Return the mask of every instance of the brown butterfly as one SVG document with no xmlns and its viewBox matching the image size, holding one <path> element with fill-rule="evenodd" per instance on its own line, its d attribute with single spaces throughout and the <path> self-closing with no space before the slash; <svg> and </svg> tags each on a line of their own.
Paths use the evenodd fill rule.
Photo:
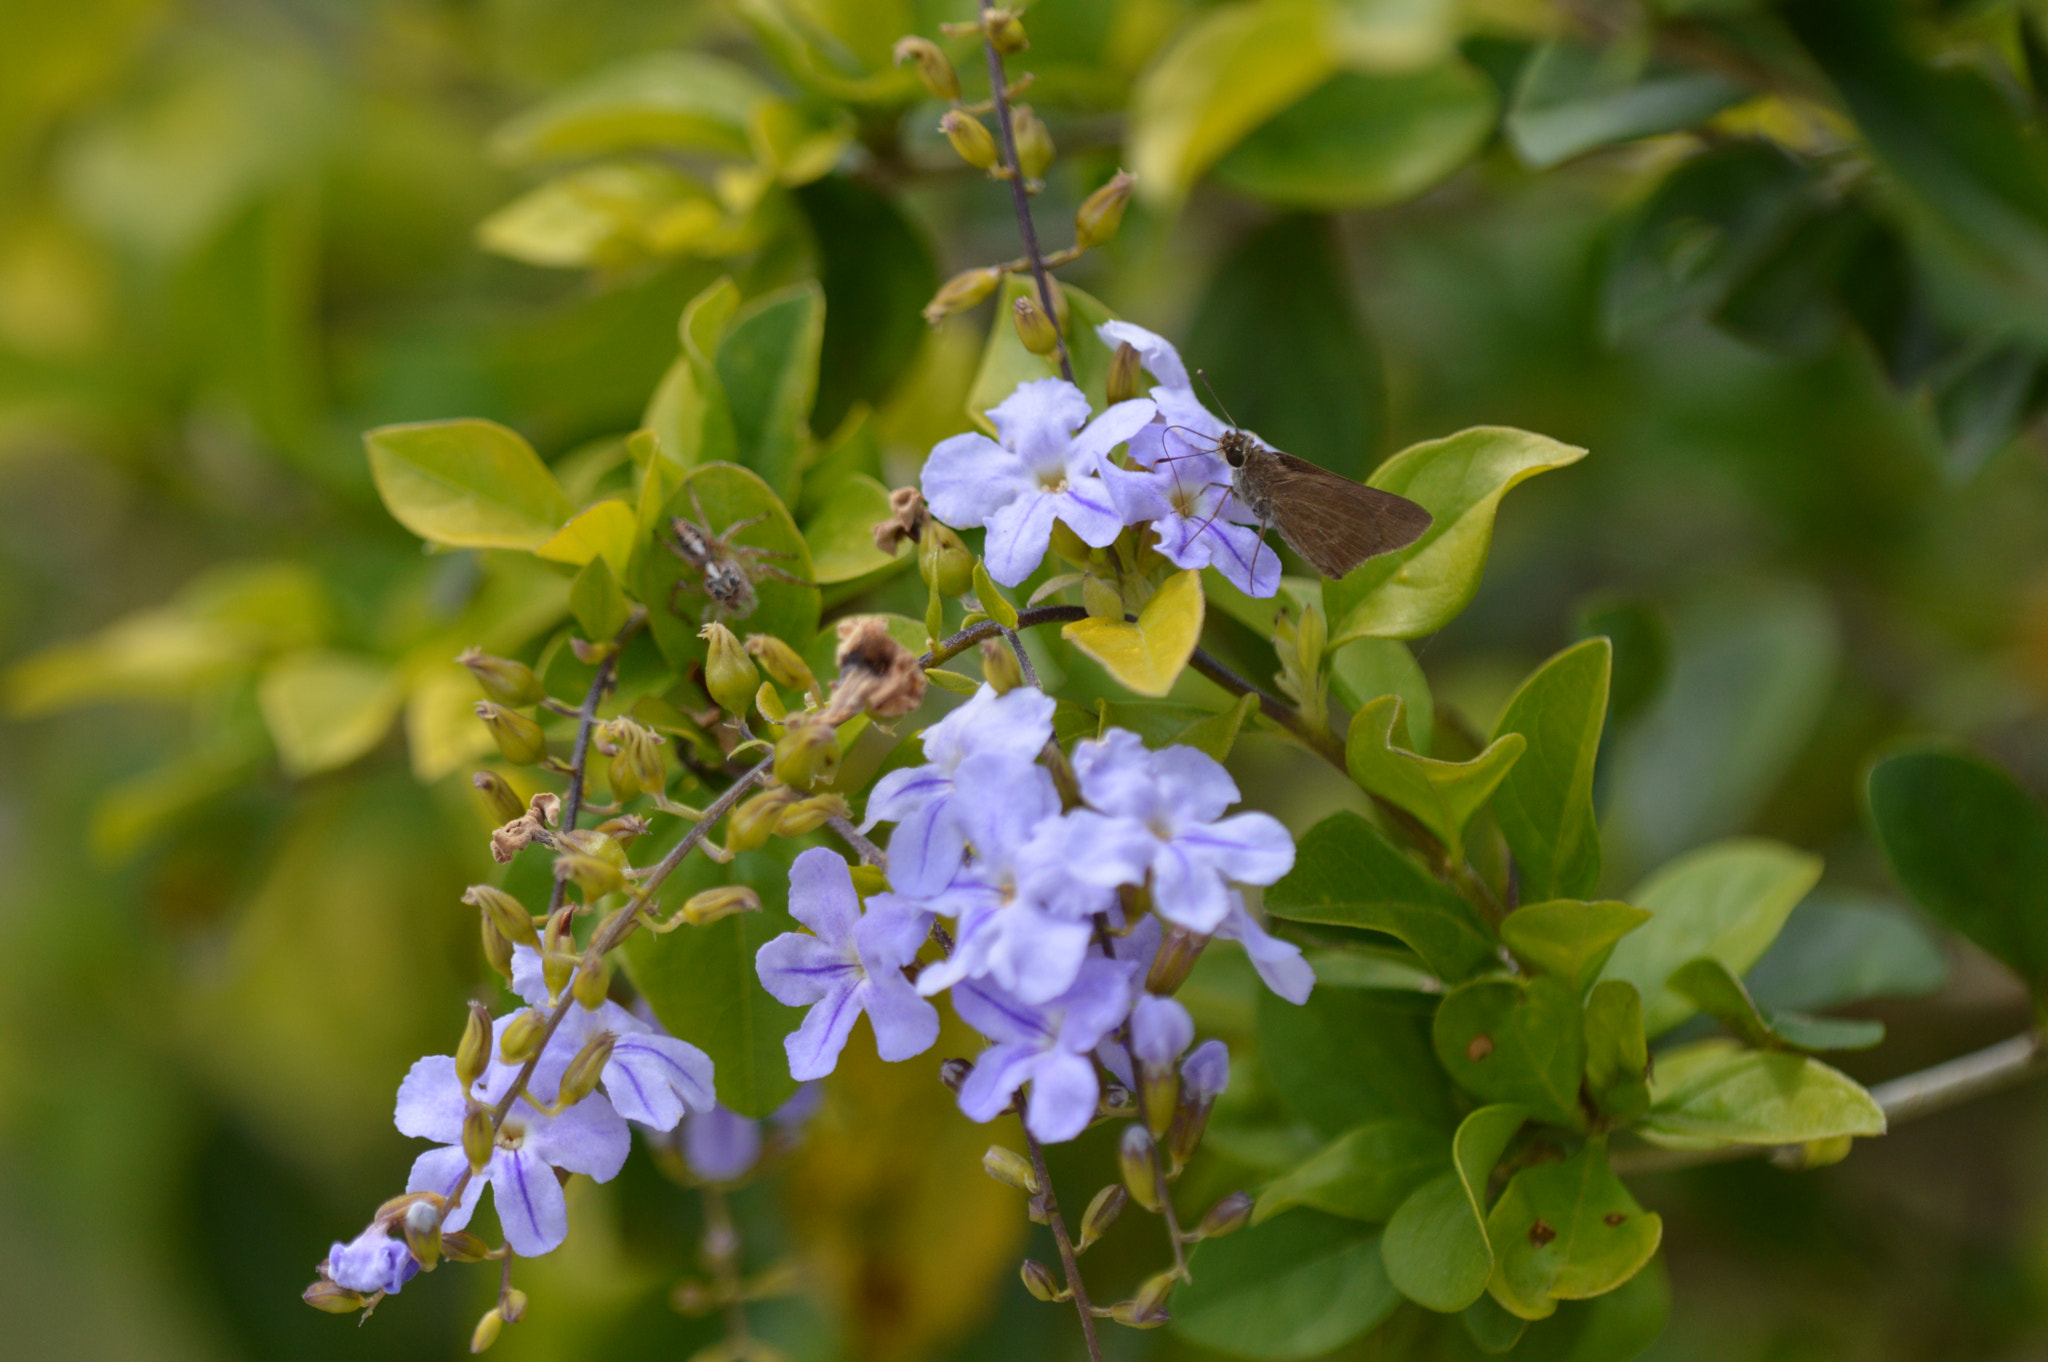
<svg viewBox="0 0 2048 1362">
<path fill-rule="evenodd" d="M 1361 484 L 1295 456 L 1267 447 L 1231 421 L 1232 428 L 1217 438 L 1216 448 L 1231 469 L 1231 490 L 1243 508 L 1260 522 L 1261 533 L 1268 527 L 1278 530 L 1283 540 L 1328 579 L 1342 578 L 1365 559 L 1411 546 L 1434 523 L 1429 511 L 1406 498 Z"/>
</svg>

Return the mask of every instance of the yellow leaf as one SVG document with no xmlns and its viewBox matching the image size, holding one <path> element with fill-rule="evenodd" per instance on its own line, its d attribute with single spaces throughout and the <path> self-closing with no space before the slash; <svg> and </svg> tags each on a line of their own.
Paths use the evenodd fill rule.
<svg viewBox="0 0 2048 1362">
<path fill-rule="evenodd" d="M 635 511 L 622 500 L 610 499 L 598 502 L 579 513 L 534 552 L 543 559 L 579 566 L 587 565 L 593 557 L 601 555 L 617 576 L 623 576 L 627 570 L 637 527 Z"/>
<path fill-rule="evenodd" d="M 1187 570 L 1168 578 L 1141 610 L 1136 623 L 1090 618 L 1065 625 L 1062 635 L 1133 692 L 1154 698 L 1166 695 L 1190 658 L 1201 630 L 1205 611 L 1198 570 Z"/>
<path fill-rule="evenodd" d="M 488 729 L 477 719 L 473 708 L 481 693 L 473 677 L 461 667 L 449 664 L 426 669 L 417 677 L 406 703 L 405 726 L 413 774 L 421 783 L 432 783 L 491 752 L 495 748 Z"/>
<path fill-rule="evenodd" d="M 371 750 L 386 734 L 403 698 L 395 676 L 387 665 L 371 659 L 310 650 L 281 659 L 264 674 L 258 686 L 257 702 L 278 749 L 281 764 L 290 775 L 304 776 L 346 765 Z"/>
</svg>

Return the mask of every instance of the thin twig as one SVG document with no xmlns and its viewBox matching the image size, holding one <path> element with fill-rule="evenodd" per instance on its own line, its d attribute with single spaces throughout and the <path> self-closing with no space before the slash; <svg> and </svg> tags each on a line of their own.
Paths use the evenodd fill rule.
<svg viewBox="0 0 2048 1362">
<path fill-rule="evenodd" d="M 1005 627 L 1002 632 L 1018 662 L 1023 681 L 1034 689 L 1043 689 L 1042 684 L 1016 630 Z"/>
<path fill-rule="evenodd" d="M 1004 632 L 1004 627 L 991 619 L 978 622 L 940 641 L 918 660 L 918 666 L 926 669 L 938 666 L 973 647 L 985 639 L 998 636 Z M 1052 623 L 1068 623 L 1087 618 L 1087 610 L 1078 606 L 1043 606 L 1023 610 L 1018 613 L 1018 630 Z"/>
<path fill-rule="evenodd" d="M 578 722 L 564 797 L 560 826 L 563 831 L 575 831 L 581 813 L 585 794 L 588 755 L 598 707 L 611 688 L 620 651 L 645 619 L 645 612 L 637 612 L 613 639 L 611 649 L 601 661 L 577 715 Z M 566 881 L 557 879 L 551 891 L 548 911 L 551 915 L 562 907 L 566 893 Z"/>
<path fill-rule="evenodd" d="M 1040 1145 L 1027 1126 L 1024 1130 L 1024 1137 L 1038 1183 L 1049 1226 L 1053 1234 L 1061 1258 L 1066 1288 L 1071 1294 L 1081 1321 L 1090 1362 L 1102 1362 L 1103 1356 L 1095 1329 L 1093 1308 L 1089 1301 L 1076 1254 L 1060 1211 Z"/>
<path fill-rule="evenodd" d="M 1200 674 L 1225 689 L 1239 696 L 1254 695 L 1262 712 L 1293 734 L 1306 745 L 1342 770 L 1346 768 L 1343 748 L 1331 733 L 1312 724 L 1301 712 L 1280 699 L 1267 693 L 1250 681 L 1240 676 L 1204 650 L 1197 648 L 1191 655 L 1190 666 Z"/>
<path fill-rule="evenodd" d="M 865 863 L 886 869 L 888 861 L 887 854 L 860 831 L 850 820 L 834 814 L 826 820 L 826 826 L 832 829 Z"/>
<path fill-rule="evenodd" d="M 1183 1238 L 1162 1151 L 1156 1139 L 1152 1144 L 1151 1156 L 1158 1187 L 1162 1213 L 1172 1247 L 1176 1274 L 1183 1282 L 1192 1280 L 1187 1267 Z"/>
<path fill-rule="evenodd" d="M 1059 311 L 1056 307 L 1044 256 L 1039 245 L 1031 212 L 1029 195 L 1018 155 L 1002 56 L 985 31 L 984 43 L 1001 146 L 1009 177 L 1020 234 L 1046 317 L 1053 325 L 1061 374 L 1071 384 L 1074 376 L 1064 336 L 1058 324 Z M 979 0 L 984 17 L 992 7 L 992 0 Z"/>
<path fill-rule="evenodd" d="M 735 1359 L 751 1356 L 750 1332 L 740 1288 L 737 1233 L 724 1192 L 720 1187 L 708 1185 L 701 1189 L 706 1213 L 705 1256 L 725 1305 L 728 1354 Z"/>
</svg>

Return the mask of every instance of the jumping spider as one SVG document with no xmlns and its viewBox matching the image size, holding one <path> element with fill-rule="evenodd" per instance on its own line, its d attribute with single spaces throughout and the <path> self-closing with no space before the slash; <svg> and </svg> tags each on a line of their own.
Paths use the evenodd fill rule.
<svg viewBox="0 0 2048 1362">
<path fill-rule="evenodd" d="M 671 589 L 670 610 L 676 611 L 675 593 L 687 589 L 709 597 L 703 615 L 705 622 L 722 618 L 743 619 L 752 614 L 759 603 L 753 582 L 762 575 L 804 586 L 804 580 L 761 559 L 795 557 L 790 553 L 733 542 L 734 536 L 768 518 L 765 513 L 739 520 L 715 534 L 693 486 L 687 489 L 697 520 L 675 517 L 671 522 L 672 536 L 662 540 L 681 560 L 700 571 L 701 583 L 679 578 Z"/>
</svg>

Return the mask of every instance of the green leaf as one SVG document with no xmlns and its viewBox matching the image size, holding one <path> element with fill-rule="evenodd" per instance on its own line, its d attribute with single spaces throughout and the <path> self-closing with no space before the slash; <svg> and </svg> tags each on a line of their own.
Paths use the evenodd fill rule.
<svg viewBox="0 0 2048 1362">
<path fill-rule="evenodd" d="M 1881 1021 L 1812 1018 L 1796 1014 L 1770 1015 L 1759 1008 L 1742 984 L 1720 961 L 1705 957 L 1687 963 L 1670 976 L 1670 987 L 1692 999 L 1704 1011 L 1749 1045 L 1759 1048 L 1787 1048 L 1808 1051 L 1857 1050 L 1871 1048 L 1883 1039 L 1885 1028 Z"/>
<path fill-rule="evenodd" d="M 1267 1186 L 1251 1213 L 1254 1225 L 1300 1205 L 1359 1220 L 1386 1220 L 1417 1186 L 1437 1173 L 1450 1151 L 1443 1132 L 1407 1120 L 1370 1121 L 1337 1137 L 1302 1164 Z"/>
<path fill-rule="evenodd" d="M 1981 759 L 1959 751 L 1926 748 L 1898 753 L 1876 764 L 1867 780 L 1867 800 L 1871 820 L 1895 877 L 1924 909 L 2016 972 L 2037 996 L 2048 990 L 2048 815 L 2009 775 Z"/>
<path fill-rule="evenodd" d="M 800 928 L 786 910 L 787 880 L 793 845 L 783 838 L 761 852 L 742 853 L 727 867 L 700 856 L 687 857 L 666 885 L 664 898 L 678 904 L 694 893 L 725 883 L 754 886 L 763 899 L 762 911 L 736 914 L 703 927 L 689 927 L 663 935 L 641 932 L 629 936 L 620 953 L 635 987 L 670 1033 L 703 1049 L 713 1060 L 719 1102 L 742 1116 L 765 1118 L 795 1091 L 782 1041 L 802 1021 L 804 1010 L 781 1005 L 761 987 L 754 966 L 755 954 L 771 937 Z"/>
<path fill-rule="evenodd" d="M 1634 986 L 1624 981 L 1610 980 L 1596 984 L 1586 998 L 1584 1017 L 1586 1044 L 1585 1086 L 1602 1114 L 1619 1121 L 1632 1121 L 1648 1108 L 1650 1059 L 1643 1023 L 1641 998 Z"/>
<path fill-rule="evenodd" d="M 1299 839 L 1294 868 L 1265 892 L 1263 905 L 1276 918 L 1378 931 L 1393 935 L 1418 953 L 1440 979 L 1455 983 L 1497 962 L 1494 945 L 1465 900 L 1398 850 L 1360 815 L 1343 810 L 1321 821 Z"/>
<path fill-rule="evenodd" d="M 1227 5 L 1211 9 L 1180 30 L 1172 45 L 1154 61 L 1132 90 L 1126 148 L 1139 193 L 1155 205 L 1176 206 L 1207 169 L 1257 127 L 1322 84 L 1337 69 L 1327 8 L 1310 0 L 1271 0 L 1267 3 Z"/>
<path fill-rule="evenodd" d="M 1118 682 L 1139 695 L 1158 697 L 1167 694 L 1186 665 L 1199 639 L 1205 607 L 1198 570 L 1187 570 L 1168 577 L 1142 607 L 1135 622 L 1090 618 L 1063 625 L 1062 637 L 1106 669 Z"/>
<path fill-rule="evenodd" d="M 1950 975 L 1949 960 L 1940 943 L 1915 914 L 1900 905 L 1822 890 L 1795 909 L 1770 949 L 1745 976 L 1745 985 L 1759 1004 L 1773 1009 L 1818 1012 L 1866 999 L 1919 997 L 1939 990 Z"/>
<path fill-rule="evenodd" d="M 1520 959 L 1559 979 L 1576 991 L 1581 991 L 1597 977 L 1619 940 L 1650 918 L 1647 912 L 1616 901 L 1553 900 L 1528 904 L 1508 915 L 1501 925 L 1502 940 Z"/>
<path fill-rule="evenodd" d="M 570 610 L 585 632 L 586 639 L 599 643 L 608 642 L 623 628 L 631 616 L 632 604 L 620 588 L 605 557 L 597 556 L 592 558 L 571 584 Z"/>
<path fill-rule="evenodd" d="M 1397 639 L 1359 638 L 1330 652 L 1330 690 L 1345 708 L 1354 712 L 1371 700 L 1387 694 L 1400 697 L 1407 717 L 1406 734 L 1409 749 L 1426 756 L 1430 754 L 1435 722 L 1434 700 L 1427 682 L 1408 645 Z"/>
<path fill-rule="evenodd" d="M 797 83 L 832 99 L 853 104 L 902 105 L 920 97 L 917 79 L 910 69 L 889 66 L 886 45 L 909 24 L 876 23 L 872 9 L 850 7 L 840 11 L 841 24 L 822 24 L 819 6 L 805 5 L 795 14 L 787 0 L 733 0 L 732 9 L 751 29 L 757 41 Z M 865 62 L 848 47 L 870 49 Z"/>
<path fill-rule="evenodd" d="M 1604 1140 L 1593 1140 L 1560 1162 L 1538 1164 L 1516 1172 L 1487 1219 L 1488 1237 L 1495 1249 L 1495 1265 L 1487 1288 L 1497 1302 L 1523 1319 L 1543 1319 L 1555 1311 L 1557 1301 L 1595 1298 L 1619 1287 L 1647 1265 L 1661 1241 L 1662 1219 L 1643 1210 L 1609 1168 Z"/>
<path fill-rule="evenodd" d="M 1352 301 L 1356 291 L 1331 220 L 1296 214 L 1259 227 L 1243 238 L 1216 266 L 1189 328 L 1185 350 L 1200 366 L 1234 418 L 1278 447 L 1351 478 L 1363 478 L 1371 467 L 1386 417 L 1381 362 L 1364 317 Z"/>
<path fill-rule="evenodd" d="M 717 348 L 716 369 L 729 405 L 736 441 L 736 461 L 754 470 L 783 501 L 793 501 L 809 443 L 808 419 L 815 395 L 824 319 L 824 295 L 816 281 L 808 280 L 748 302 L 736 311 Z"/>
<path fill-rule="evenodd" d="M 888 489 L 866 474 L 852 474 L 836 480 L 830 495 L 802 531 L 813 562 L 813 579 L 821 585 L 850 581 L 913 560 L 915 547 L 904 543 L 893 557 L 875 546 L 873 527 L 891 517 Z"/>
<path fill-rule="evenodd" d="M 1554 978 L 1495 978 L 1472 980 L 1446 995 L 1433 1022 L 1433 1043 L 1438 1060 L 1461 1087 L 1487 1101 L 1517 1103 L 1541 1119 L 1575 1128 L 1583 1127 L 1586 1117 L 1578 1099 L 1585 1054 L 1582 1014 L 1577 992 Z"/>
<path fill-rule="evenodd" d="M 1342 579 L 1324 587 L 1328 617 L 1334 622 L 1330 644 L 1333 648 L 1359 637 L 1413 638 L 1435 632 L 1454 618 L 1477 591 L 1500 501 L 1511 488 L 1537 474 L 1577 462 L 1587 451 L 1522 431 L 1498 427 L 1478 427 L 1447 437 L 1417 444 L 1389 458 L 1368 480 L 1370 485 L 1416 500 L 1435 517 L 1431 528 L 1409 548 L 1368 560 Z"/>
<path fill-rule="evenodd" d="M 772 92 L 754 75 L 738 65 L 703 53 L 664 51 L 617 64 L 572 85 L 506 123 L 493 134 L 490 148 L 499 159 L 514 164 L 575 157 L 594 157 L 629 149 L 688 149 L 744 158 L 751 156 L 747 125 L 755 105 L 772 97 Z"/>
<path fill-rule="evenodd" d="M 757 474 L 735 465 L 719 463 L 689 469 L 657 518 L 662 526 L 676 516 L 698 523 L 700 509 L 711 531 L 725 535 L 736 522 L 762 517 L 733 536 L 732 545 L 757 548 L 782 555 L 760 561 L 807 580 L 811 570 L 808 548 L 784 506 Z M 700 575 L 662 542 L 644 555 L 635 595 L 648 606 L 650 629 L 663 656 L 683 672 L 705 656 L 705 643 L 696 635 L 709 599 L 702 594 Z M 820 597 L 816 586 L 763 575 L 754 578 L 758 604 L 750 616 L 725 621 L 739 635 L 768 632 L 801 649 L 810 645 L 819 627 Z"/>
<path fill-rule="evenodd" d="M 622 575 L 628 571 L 638 527 L 634 509 L 621 500 L 609 499 L 595 504 L 578 513 L 554 535 L 535 549 L 536 557 L 581 567 L 600 557 L 607 562 L 614 573 Z"/>
<path fill-rule="evenodd" d="M 1517 1362 L 1632 1362 L 1646 1353 L 1664 1331 L 1671 1309 L 1671 1288 L 1663 1259 L 1653 1257 L 1643 1270 L 1615 1290 L 1586 1301 L 1566 1301 L 1538 1328 L 1530 1330 L 1514 1353 Z"/>
<path fill-rule="evenodd" d="M 1399 1303 L 1381 1260 L 1378 1230 L 1306 1209 L 1296 1211 L 1199 1247 L 1190 1266 L 1194 1279 L 1176 1290 L 1171 1303 L 1174 1330 L 1198 1345 L 1235 1356 L 1259 1359 L 1300 1359 L 1320 1356 L 1379 1325 Z"/>
<path fill-rule="evenodd" d="M 1262 990 L 1258 1005 L 1259 1052 L 1274 1093 L 1288 1110 L 1330 1139 L 1373 1120 L 1398 1118 L 1448 1131 L 1455 1123 L 1449 1090 L 1430 1050 L 1429 1019 L 1437 1000 L 1426 995 L 1386 990 L 1318 989 L 1299 1007 Z"/>
<path fill-rule="evenodd" d="M 1760 959 L 1793 908 L 1816 883 L 1822 870 L 1821 859 L 1764 839 L 1733 839 L 1704 847 L 1663 866 L 1629 895 L 1630 902 L 1651 913 L 1651 920 L 1619 942 L 1603 973 L 1605 978 L 1630 981 L 1643 996 L 1646 1028 L 1652 1037 L 1669 1030 L 1697 1010 L 1689 998 L 1665 986 L 1673 971 L 1696 957 L 1711 956 L 1739 975 Z"/>
<path fill-rule="evenodd" d="M 1249 693 L 1240 697 L 1228 710 L 1193 721 L 1175 736 L 1174 742 L 1194 747 L 1220 762 L 1227 760 L 1246 719 L 1256 705 L 1258 697 Z"/>
<path fill-rule="evenodd" d="M 1613 728 L 1628 723 L 1658 697 L 1668 680 L 1671 658 L 1670 624 L 1658 607 L 1651 601 L 1601 594 L 1581 603 L 1575 612 L 1575 635 L 1583 639 L 1607 637 L 1613 654 L 1608 697 L 1608 717 Z"/>
<path fill-rule="evenodd" d="M 1015 630 L 1018 619 L 1016 608 L 1001 591 L 989 576 L 984 562 L 977 558 L 972 571 L 975 599 L 982 612 L 998 624 Z"/>
<path fill-rule="evenodd" d="M 1453 1168 L 1415 1190 L 1394 1213 L 1381 1246 L 1390 1279 L 1401 1294 L 1430 1309 L 1445 1313 L 1463 1311 L 1484 1294 L 1495 1256 L 1487 1234 L 1487 1185 L 1493 1169 L 1529 1113 L 1515 1105 L 1492 1105 L 1475 1110 L 1460 1123 L 1453 1142 Z"/>
<path fill-rule="evenodd" d="M 1451 762 L 1422 757 L 1394 746 L 1394 730 L 1403 709 L 1399 697 L 1384 696 L 1367 704 L 1353 716 L 1346 742 L 1346 765 L 1353 779 L 1365 790 L 1385 799 L 1415 816 L 1444 844 L 1453 863 L 1463 860 L 1463 830 L 1469 821 L 1486 802 L 1524 750 L 1527 742 L 1517 733 L 1498 738 L 1470 762 Z"/>
<path fill-rule="evenodd" d="M 1212 177 L 1227 188 L 1283 206 L 1325 210 L 1365 208 L 1398 202 L 1422 193 L 1460 168 L 1480 150 L 1493 130 L 1498 102 L 1492 85 L 1470 64 L 1454 59 L 1432 68 L 1404 73 L 1342 72 L 1258 128 L 1215 164 Z"/>
<path fill-rule="evenodd" d="M 345 766 L 372 750 L 389 731 L 403 701 L 403 688 L 388 664 L 379 660 L 323 651 L 307 651 L 280 658 L 264 672 L 257 686 L 257 703 L 278 750 L 280 763 L 288 775 L 302 777 Z"/>
<path fill-rule="evenodd" d="M 1817 1060 L 1791 1052 L 1747 1050 L 1733 1041 L 1714 1039 L 1660 1053 L 1652 1080 L 1652 1108 L 1635 1130 L 1645 1139 L 1669 1147 L 1696 1149 L 1734 1144 L 1759 1145 L 1791 1144 L 1850 1136 L 1873 1136 L 1885 1133 L 1886 1117 L 1868 1092 L 1849 1078 Z"/>
<path fill-rule="evenodd" d="M 732 215 L 706 185 L 672 166 L 645 162 L 601 162 L 551 178 L 489 216 L 477 227 L 477 243 L 488 251 L 542 268 L 586 268 L 619 271 L 656 259 L 683 254 L 717 257 L 749 250 L 761 236 L 757 219 Z"/>
<path fill-rule="evenodd" d="M 1606 638 L 1595 638 L 1572 646 L 1546 662 L 1514 693 L 1495 728 L 1495 739 L 1512 732 L 1523 734 L 1530 746 L 1505 777 L 1493 801 L 1494 815 L 1514 855 L 1522 896 L 1528 900 L 1584 897 L 1598 886 L 1600 869 L 1599 829 L 1593 803 L 1593 779 L 1608 700 L 1612 649 Z"/>
<path fill-rule="evenodd" d="M 881 404 L 919 352 L 928 330 L 918 312 L 939 286 L 932 245 L 898 207 L 895 200 L 848 176 L 832 175 L 796 190 L 795 199 L 809 221 L 818 252 L 820 281 L 826 302 L 816 402 L 811 416 L 813 429 L 821 434 L 836 429 L 856 403 Z"/>
<path fill-rule="evenodd" d="M 1029 275 L 1008 275 L 998 290 L 991 329 L 965 406 L 970 417 L 988 433 L 994 434 L 985 412 L 1011 395 L 1020 383 L 1059 375 L 1056 364 L 1025 349 L 1011 315 L 1013 301 L 1027 295 L 1037 302 L 1036 286 Z M 1097 326 L 1115 317 L 1102 303 L 1076 288 L 1053 281 L 1069 306 L 1067 346 L 1076 381 L 1097 412 L 1104 408 L 1110 352 L 1096 334 Z"/>
<path fill-rule="evenodd" d="M 521 435 L 495 422 L 473 418 L 378 427 L 364 435 L 373 477 L 384 504 L 398 522 L 423 539 L 455 547 L 533 549 L 550 540 L 574 510 L 546 466 Z"/>
<path fill-rule="evenodd" d="M 1748 95 L 1749 87 L 1724 75 L 1696 68 L 1644 72 L 1637 44 L 1620 43 L 1602 53 L 1567 40 L 1554 40 L 1540 49 L 1523 68 L 1505 123 L 1508 139 L 1525 165 L 1540 170 L 1595 148 L 1693 126 Z"/>
</svg>

